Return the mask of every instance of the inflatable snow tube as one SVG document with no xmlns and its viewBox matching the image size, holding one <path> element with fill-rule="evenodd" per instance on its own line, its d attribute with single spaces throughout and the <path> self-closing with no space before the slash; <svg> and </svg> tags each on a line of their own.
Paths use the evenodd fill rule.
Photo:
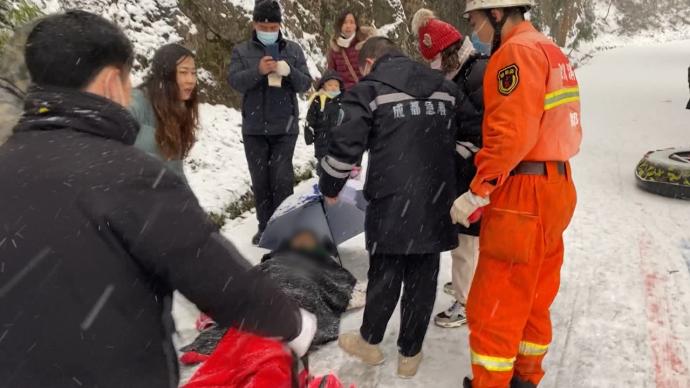
<svg viewBox="0 0 690 388">
<path fill-rule="evenodd" d="M 638 184 L 642 189 L 650 192 L 668 197 L 690 200 L 690 147 L 684 148 L 673 148 L 648 152 L 637 166 L 636 173 Z"/>
</svg>

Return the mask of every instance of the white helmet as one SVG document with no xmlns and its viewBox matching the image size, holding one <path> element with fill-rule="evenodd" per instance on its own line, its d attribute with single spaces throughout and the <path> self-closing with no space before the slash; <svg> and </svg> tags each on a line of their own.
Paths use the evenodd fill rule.
<svg viewBox="0 0 690 388">
<path fill-rule="evenodd" d="M 466 6 L 465 14 L 477 10 L 482 10 L 498 8 L 519 7 L 525 7 L 529 9 L 535 5 L 535 0 L 468 0 Z"/>
</svg>

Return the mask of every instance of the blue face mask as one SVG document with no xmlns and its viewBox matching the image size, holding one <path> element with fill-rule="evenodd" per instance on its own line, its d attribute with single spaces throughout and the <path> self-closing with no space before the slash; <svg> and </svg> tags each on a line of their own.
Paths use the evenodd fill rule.
<svg viewBox="0 0 690 388">
<path fill-rule="evenodd" d="M 491 55 L 492 48 L 492 44 L 490 43 L 485 43 L 481 41 L 477 33 L 478 32 L 473 32 L 470 38 L 470 40 L 476 50 L 481 53 L 487 55 Z"/>
<path fill-rule="evenodd" d="M 332 99 L 338 97 L 343 92 L 339 91 L 330 91 L 325 93 Z"/>
<path fill-rule="evenodd" d="M 256 32 L 258 40 L 265 46 L 267 46 L 275 44 L 278 40 L 279 36 L 279 32 L 278 31 L 274 32 L 269 32 L 261 31 L 257 29 Z"/>
</svg>

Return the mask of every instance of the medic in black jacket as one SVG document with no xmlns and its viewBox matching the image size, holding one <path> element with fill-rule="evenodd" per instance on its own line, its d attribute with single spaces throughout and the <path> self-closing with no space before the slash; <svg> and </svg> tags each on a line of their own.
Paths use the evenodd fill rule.
<svg viewBox="0 0 690 388">
<path fill-rule="evenodd" d="M 448 212 L 453 201 L 456 174 L 454 160 L 455 146 L 457 87 L 437 72 L 398 53 L 380 58 L 373 66 L 372 72 L 343 97 L 344 122 L 333 130 L 328 153 L 322 164 L 327 173 L 321 180 L 321 189 L 326 197 L 336 197 L 347 180 L 347 175 L 366 150 L 370 152 L 365 194 L 369 202 L 366 230 L 368 250 L 380 253 L 403 254 L 441 252 L 454 248 L 457 239 Z"/>
<path fill-rule="evenodd" d="M 369 40 L 360 51 L 360 67 L 366 76 L 342 98 L 343 122 L 332 131 L 328 154 L 321 165 L 325 173 L 319 182 L 322 192 L 332 203 L 345 183 L 352 169 L 365 151 L 369 149 L 369 160 L 365 191 L 369 203 L 366 216 L 366 245 L 370 255 L 369 289 L 376 292 L 368 292 L 363 324 L 360 333 L 341 335 L 340 345 L 348 352 L 371 364 L 382 361 L 375 345 L 381 342 L 386 325 L 398 301 L 400 287 L 404 284 L 402 327 L 398 344 L 401 355 L 401 365 L 418 365 L 421 347 L 434 303 L 440 253 L 457 247 L 457 233 L 448 214 L 455 196 L 455 119 L 458 89 L 453 82 L 445 80 L 443 75 L 405 56 L 387 38 L 377 37 Z"/>
</svg>

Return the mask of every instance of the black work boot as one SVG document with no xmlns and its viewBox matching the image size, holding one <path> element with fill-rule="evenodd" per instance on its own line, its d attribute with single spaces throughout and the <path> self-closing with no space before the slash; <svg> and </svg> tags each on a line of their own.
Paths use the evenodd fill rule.
<svg viewBox="0 0 690 388">
<path fill-rule="evenodd" d="M 528 381 L 523 381 L 518 378 L 514 376 L 511 381 L 510 388 L 534 388 L 538 387 L 533 383 Z"/>
<path fill-rule="evenodd" d="M 468 378 L 470 377 L 465 377 L 463 383 L 463 388 L 472 388 L 472 381 Z"/>
</svg>

